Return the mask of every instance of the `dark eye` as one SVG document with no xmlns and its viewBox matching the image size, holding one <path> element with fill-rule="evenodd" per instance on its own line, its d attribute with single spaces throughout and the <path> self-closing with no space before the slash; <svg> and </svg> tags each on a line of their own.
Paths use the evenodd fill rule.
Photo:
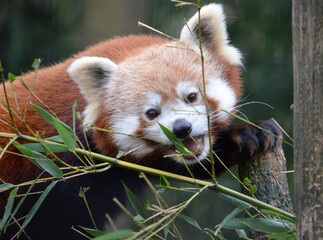
<svg viewBox="0 0 323 240">
<path fill-rule="evenodd" d="M 187 101 L 191 103 L 195 102 L 197 99 L 197 95 L 198 97 L 197 93 L 190 93 L 187 97 Z"/>
<path fill-rule="evenodd" d="M 155 109 L 152 109 L 148 110 L 145 114 L 149 120 L 152 120 L 156 118 L 159 114 Z"/>
</svg>

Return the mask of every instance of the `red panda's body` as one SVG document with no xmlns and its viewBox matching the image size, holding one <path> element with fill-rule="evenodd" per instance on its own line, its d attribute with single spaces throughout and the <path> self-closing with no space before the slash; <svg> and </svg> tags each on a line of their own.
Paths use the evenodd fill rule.
<svg viewBox="0 0 323 240">
<path fill-rule="evenodd" d="M 241 154 L 249 155 L 275 146 L 275 139 L 248 125 L 230 126 L 231 117 L 222 110 L 234 111 L 241 96 L 241 53 L 229 44 L 221 5 L 212 4 L 201 9 L 201 18 L 206 94 L 211 120 L 212 146 L 209 144 L 201 62 L 198 40 L 197 15 L 194 16 L 182 30 L 180 42 L 172 41 L 163 38 L 150 36 L 131 36 L 110 40 L 92 47 L 59 64 L 38 71 L 32 92 L 53 111 L 61 121 L 72 127 L 72 105 L 77 101 L 79 111 L 83 113 L 85 128 L 93 125 L 125 134 L 109 133 L 91 130 L 87 133 L 91 149 L 104 155 L 115 157 L 119 150 L 132 152 L 122 159 L 133 162 L 188 175 L 186 168 L 176 157 L 174 149 L 157 124 L 158 121 L 173 132 L 194 155 L 181 159 L 189 165 L 194 175 L 199 178 L 209 176 L 196 160 L 200 161 L 206 168 L 210 168 L 210 163 L 205 160 L 212 148 L 228 166 L 234 165 Z M 26 230 L 26 234 L 33 239 L 72 239 L 83 237 L 69 229 L 73 226 L 93 227 L 82 198 L 77 197 L 80 187 L 90 187 L 87 198 L 98 227 L 103 228 L 106 211 L 114 216 L 117 212 L 117 207 L 112 203 L 113 196 L 125 202 L 122 181 L 133 190 L 140 189 L 142 184 L 138 178 L 138 174 L 127 170 L 113 168 L 105 173 L 86 175 L 57 183 Z M 27 159 L 10 153 L 18 151 L 11 145 L 0 160 L 0 179 L 5 182 L 15 184 L 35 179 L 42 172 Z M 16 94 L 20 111 L 24 112 L 29 99 L 34 103 L 41 105 L 33 95 L 32 97 L 18 79 L 14 83 L 15 95 L 9 83 L 5 83 L 12 111 L 18 111 L 15 101 Z M 29 103 L 25 122 L 35 132 L 44 133 L 45 137 L 57 135 L 57 131 L 38 115 Z M 9 114 L 2 106 L 0 110 L 0 132 L 16 132 L 8 125 L 12 124 Z M 78 160 L 71 152 L 58 155 L 62 160 L 72 165 L 77 165 Z M 28 197 L 20 216 L 26 214 L 37 197 Z M 19 133 L 30 135 L 29 130 L 14 116 Z M 31 72 L 22 76 L 27 85 L 31 88 L 35 74 Z M 3 214 L 7 194 L 0 194 L 0 214 Z M 81 125 L 78 121 L 77 131 L 79 139 L 86 145 Z M 263 127 L 272 131 L 277 131 L 269 122 L 261 122 Z M 10 140 L 0 137 L 0 145 L 3 149 Z M 217 174 L 223 170 L 223 166 L 216 161 L 215 168 Z M 0 99 L 5 99 L 4 91 L 0 89 Z M 4 238 L 10 238 L 10 232 Z"/>
<path fill-rule="evenodd" d="M 37 73 L 33 90 L 36 96 L 39 98 L 55 112 L 59 119 L 70 126 L 72 125 L 72 115 L 71 108 L 75 101 L 77 101 L 78 111 L 83 112 L 86 102 L 79 89 L 76 83 L 68 76 L 67 69 L 73 61 L 73 59 L 69 59 L 65 61 L 50 67 L 40 69 Z M 119 63 L 129 56 L 136 55 L 151 45 L 159 45 L 166 42 L 166 40 L 158 37 L 148 36 L 134 36 L 119 38 L 104 42 L 89 48 L 85 51 L 74 56 L 77 58 L 87 56 L 108 57 L 116 63 Z M 30 161 L 22 159 L 10 154 L 5 154 L 0 161 L 0 175 L 2 180 L 15 184 L 33 179 L 41 172 Z M 26 119 L 26 123 L 34 132 L 41 132 L 46 131 L 45 136 L 52 136 L 57 135 L 55 128 L 51 127 L 33 108 L 29 103 Z M 29 95 L 28 90 L 24 87 L 18 79 L 14 83 L 15 92 L 18 99 L 19 107 L 23 112 L 28 101 Z M 11 86 L 7 83 L 7 90 L 10 104 L 14 111 L 17 112 L 14 95 Z M 22 76 L 23 80 L 31 88 L 33 80 L 35 76 L 35 72 L 31 72 Z M 29 130 L 25 128 L 21 122 L 15 118 L 15 121 L 19 130 L 23 134 L 31 135 Z M 4 122 L 0 122 L 0 126 L 1 132 L 14 133 L 16 132 L 4 123 Z M 11 124 L 8 112 L 1 109 L 0 114 L 0 119 Z M 0 145 L 5 146 L 9 141 L 5 138 L 0 138 Z M 2 86 L 0 92 L 0 99 L 6 100 Z M 35 104 L 39 105 L 37 100 L 32 95 L 30 99 Z M 15 149 L 12 145 L 8 150 Z"/>
</svg>

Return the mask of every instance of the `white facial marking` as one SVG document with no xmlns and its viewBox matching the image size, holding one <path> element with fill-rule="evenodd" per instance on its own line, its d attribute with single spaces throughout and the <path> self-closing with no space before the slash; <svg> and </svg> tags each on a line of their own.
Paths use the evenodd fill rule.
<svg viewBox="0 0 323 240">
<path fill-rule="evenodd" d="M 193 137 L 206 135 L 208 131 L 208 127 L 206 113 L 206 109 L 204 104 L 198 105 L 194 107 L 187 103 L 182 100 L 178 100 L 177 103 L 173 104 L 170 106 L 161 106 L 161 113 L 158 118 L 158 122 L 146 128 L 144 134 L 145 138 L 152 140 L 170 148 L 168 154 L 173 156 L 171 158 L 182 163 L 182 162 L 178 157 L 174 155 L 175 151 L 170 149 L 174 147 L 170 141 L 165 135 L 157 123 L 160 123 L 171 131 L 173 131 L 173 125 L 177 119 L 184 119 L 189 122 L 192 126 L 192 131 L 189 135 Z M 203 154 L 198 156 L 199 160 L 201 160 L 209 154 L 210 148 L 208 140 L 204 140 L 204 146 L 202 146 L 204 150 Z M 192 164 L 197 162 L 193 160 L 188 160 L 186 164 Z"/>
<path fill-rule="evenodd" d="M 176 89 L 178 97 L 183 100 L 185 101 L 188 94 L 191 93 L 199 93 L 199 91 L 198 87 L 194 86 L 193 87 L 191 82 L 188 82 L 180 81 Z"/>
<path fill-rule="evenodd" d="M 134 135 L 136 131 L 139 127 L 139 118 L 140 117 L 132 115 L 134 116 L 125 116 L 124 118 L 116 120 L 112 128 L 116 133 L 113 133 L 112 135 L 119 149 L 126 152 L 129 151 L 136 149 L 136 150 L 132 152 L 133 155 L 139 158 L 148 154 L 152 152 L 154 150 L 150 147 L 145 145 L 145 142 L 140 139 L 136 137 L 134 137 Z"/>
<path fill-rule="evenodd" d="M 161 96 L 159 94 L 153 93 L 149 93 L 146 98 L 147 100 L 147 104 L 144 109 L 144 113 L 145 112 L 151 109 L 156 109 L 157 111 L 161 103 Z"/>
<path fill-rule="evenodd" d="M 211 80 L 209 82 L 206 87 L 207 95 L 210 98 L 215 100 L 219 102 L 219 106 L 219 110 L 215 115 L 217 116 L 216 119 L 221 121 L 222 122 L 226 121 L 228 118 L 228 114 L 223 111 L 220 110 L 221 109 L 223 109 L 230 112 L 233 111 L 234 107 L 236 103 L 236 98 L 235 94 L 233 90 L 230 86 L 224 79 L 218 78 L 217 79 Z"/>
</svg>

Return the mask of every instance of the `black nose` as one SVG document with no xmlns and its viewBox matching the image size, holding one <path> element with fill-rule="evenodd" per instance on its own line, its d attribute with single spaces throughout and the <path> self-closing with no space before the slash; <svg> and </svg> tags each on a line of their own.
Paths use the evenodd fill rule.
<svg viewBox="0 0 323 240">
<path fill-rule="evenodd" d="M 177 138 L 184 138 L 188 136 L 191 132 L 192 131 L 192 127 L 190 123 L 187 120 L 183 119 L 177 119 L 173 125 L 173 132 Z"/>
</svg>

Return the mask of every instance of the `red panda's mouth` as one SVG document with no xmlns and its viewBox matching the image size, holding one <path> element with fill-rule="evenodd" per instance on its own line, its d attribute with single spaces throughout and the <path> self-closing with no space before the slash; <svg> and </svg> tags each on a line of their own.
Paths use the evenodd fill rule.
<svg viewBox="0 0 323 240">
<path fill-rule="evenodd" d="M 200 135 L 192 137 L 193 136 L 191 136 L 181 141 L 186 148 L 195 155 L 183 155 L 184 159 L 187 160 L 192 160 L 199 156 L 203 154 L 205 142 L 205 135 Z"/>
</svg>

